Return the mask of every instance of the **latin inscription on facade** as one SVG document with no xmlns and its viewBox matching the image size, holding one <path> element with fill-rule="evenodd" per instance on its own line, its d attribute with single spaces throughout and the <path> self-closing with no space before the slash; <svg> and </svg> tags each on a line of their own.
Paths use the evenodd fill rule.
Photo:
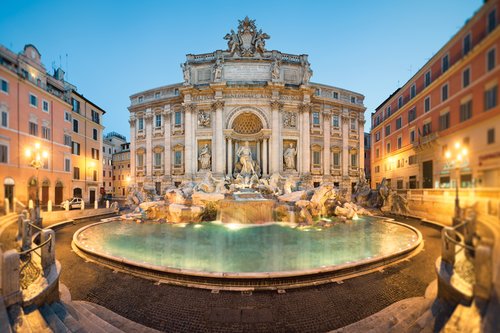
<svg viewBox="0 0 500 333">
<path fill-rule="evenodd" d="M 242 65 L 232 64 L 226 64 L 224 67 L 224 79 L 230 81 L 262 81 L 271 80 L 271 73 L 270 64 L 247 64 Z"/>
</svg>

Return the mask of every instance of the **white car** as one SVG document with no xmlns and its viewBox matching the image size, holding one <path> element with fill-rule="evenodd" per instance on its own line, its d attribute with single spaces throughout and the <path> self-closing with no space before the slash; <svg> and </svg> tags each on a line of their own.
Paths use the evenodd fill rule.
<svg viewBox="0 0 500 333">
<path fill-rule="evenodd" d="M 83 202 L 82 198 L 78 198 L 74 197 L 76 198 L 67 199 L 67 200 L 62 202 L 60 206 L 61 208 L 65 209 L 66 205 L 68 205 L 69 209 L 81 209 L 82 203 Z"/>
</svg>

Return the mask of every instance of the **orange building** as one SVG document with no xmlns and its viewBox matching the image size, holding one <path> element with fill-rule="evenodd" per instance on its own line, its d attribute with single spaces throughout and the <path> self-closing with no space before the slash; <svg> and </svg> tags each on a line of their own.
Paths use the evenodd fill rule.
<svg viewBox="0 0 500 333">
<path fill-rule="evenodd" d="M 41 61 L 41 55 L 33 45 L 26 45 L 20 54 L 16 54 L 0 45 L 0 179 L 3 183 L 0 187 L 0 208 L 4 208 L 6 198 L 10 200 L 11 209 L 14 198 L 26 205 L 29 199 L 35 199 L 36 195 L 37 182 L 36 171 L 30 164 L 32 158 L 26 156 L 25 151 L 38 143 L 41 150 L 48 153 L 47 157 L 43 158 L 44 166 L 39 169 L 38 176 L 40 188 L 40 197 L 42 205 L 46 205 L 49 199 L 56 205 L 70 195 L 71 169 L 71 123 L 66 121 L 71 109 L 68 97 L 65 93 L 64 82 L 64 72 L 59 68 L 53 76 L 48 74 Z"/>
<path fill-rule="evenodd" d="M 498 88 L 500 76 L 499 56 L 500 50 L 500 30 L 498 26 L 498 18 L 500 7 L 498 0 L 491 0 L 486 2 L 447 43 L 405 84 L 385 100 L 372 115 L 371 177 L 373 186 L 379 184 L 384 177 L 390 181 L 392 186 L 399 189 L 426 188 L 453 188 L 457 179 L 462 187 L 500 187 L 500 108 L 498 102 Z"/>
</svg>

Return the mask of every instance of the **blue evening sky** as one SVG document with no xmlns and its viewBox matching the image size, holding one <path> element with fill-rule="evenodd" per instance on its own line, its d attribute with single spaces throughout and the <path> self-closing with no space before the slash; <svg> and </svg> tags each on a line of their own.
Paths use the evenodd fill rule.
<svg viewBox="0 0 500 333">
<path fill-rule="evenodd" d="M 17 53 L 28 43 L 34 44 L 42 55 L 42 60 L 48 71 L 60 64 L 67 74 L 67 80 L 78 87 L 78 91 L 107 111 L 104 120 L 105 132 L 116 131 L 129 137 L 128 110 L 130 95 L 140 91 L 182 81 L 182 73 L 179 65 L 188 53 L 206 53 L 227 47 L 224 35 L 232 29 L 247 15 L 256 21 L 256 25 L 272 37 L 266 44 L 267 49 L 275 49 L 285 53 L 308 54 L 314 74 L 311 81 L 348 89 L 364 94 L 367 120 L 365 131 L 369 130 L 371 112 L 396 89 L 403 84 L 437 51 L 456 33 L 482 4 L 482 0 L 419 0 L 295 1 L 256 1 L 107 1 L 51 1 L 3 0 L 0 13 L 0 43 Z"/>
</svg>

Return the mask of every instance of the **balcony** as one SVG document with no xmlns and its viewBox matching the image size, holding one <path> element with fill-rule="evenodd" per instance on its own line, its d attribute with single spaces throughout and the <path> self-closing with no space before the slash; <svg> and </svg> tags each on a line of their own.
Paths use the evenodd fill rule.
<svg viewBox="0 0 500 333">
<path fill-rule="evenodd" d="M 433 147 L 433 146 L 437 144 L 437 139 L 439 138 L 439 134 L 438 132 L 434 132 L 424 136 L 422 136 L 413 142 L 413 147 L 416 149 L 422 150 Z"/>
</svg>

